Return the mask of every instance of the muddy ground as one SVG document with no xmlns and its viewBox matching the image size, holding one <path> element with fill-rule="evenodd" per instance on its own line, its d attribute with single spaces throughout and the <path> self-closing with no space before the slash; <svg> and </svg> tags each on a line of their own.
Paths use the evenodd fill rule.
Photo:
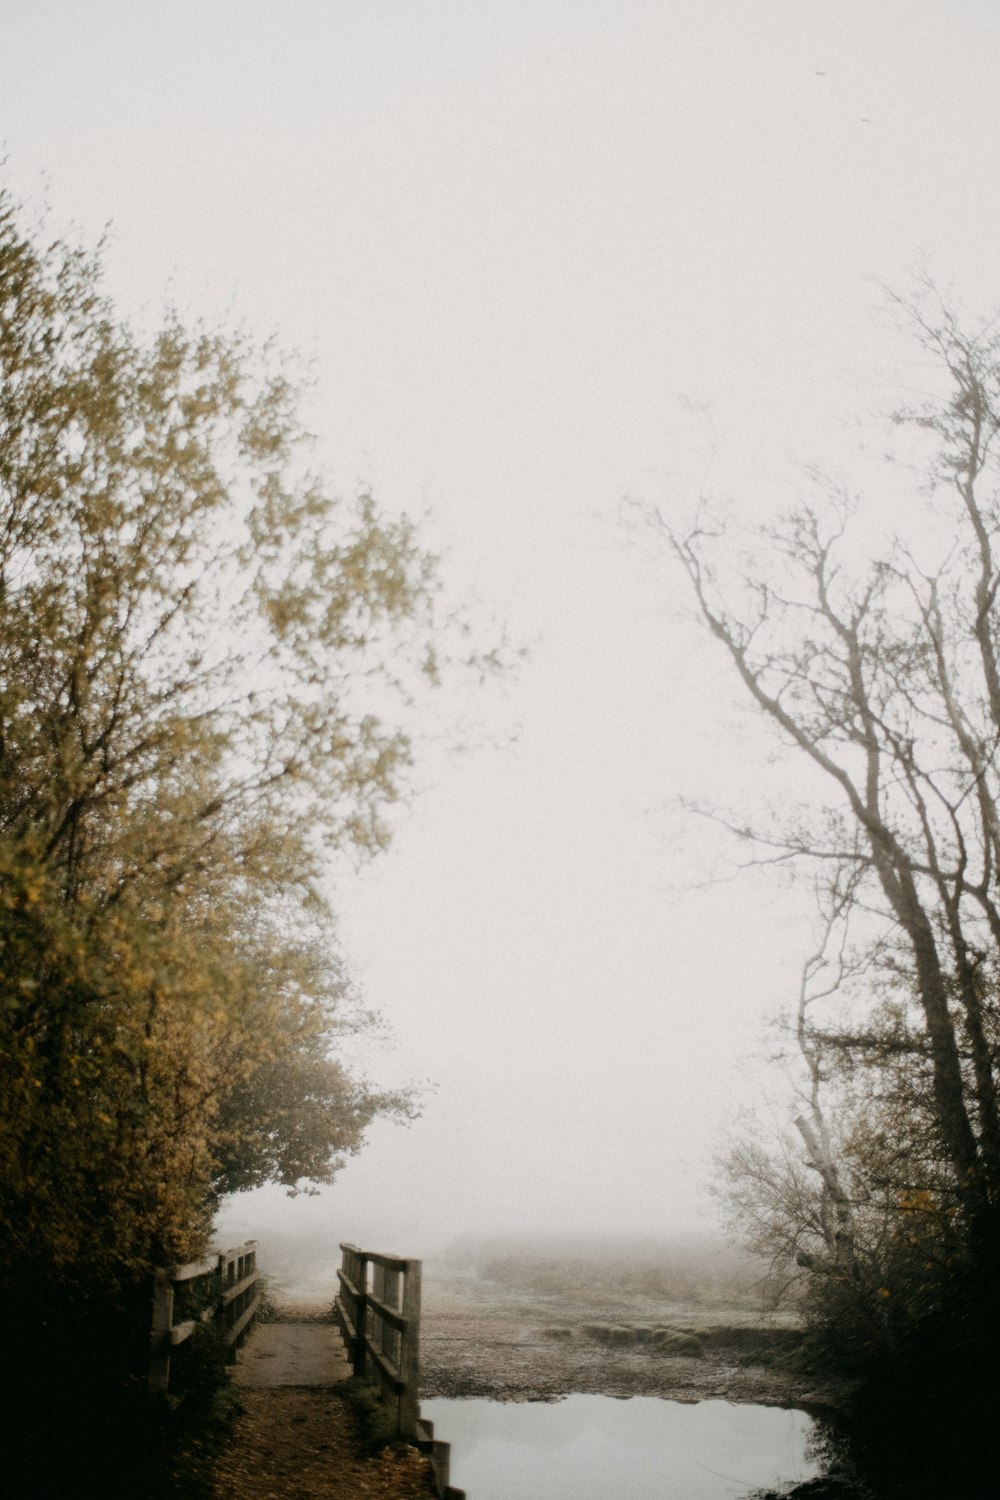
<svg viewBox="0 0 1000 1500">
<path fill-rule="evenodd" d="M 774 1351 L 753 1352 L 758 1332 L 705 1319 L 697 1330 L 701 1357 L 679 1356 L 647 1342 L 618 1346 L 596 1340 L 583 1329 L 623 1323 L 622 1309 L 592 1310 L 539 1300 L 494 1300 L 440 1284 L 426 1288 L 421 1343 L 421 1394 L 426 1397 L 474 1397 L 514 1401 L 546 1401 L 572 1393 L 603 1394 L 620 1398 L 643 1395 L 690 1402 L 713 1399 L 780 1405 L 823 1406 L 835 1403 L 837 1392 L 774 1361 Z M 637 1318 L 634 1306 L 628 1320 L 634 1327 L 663 1321 L 662 1317 Z M 786 1330 L 774 1330 L 777 1343 L 789 1342 Z"/>
</svg>

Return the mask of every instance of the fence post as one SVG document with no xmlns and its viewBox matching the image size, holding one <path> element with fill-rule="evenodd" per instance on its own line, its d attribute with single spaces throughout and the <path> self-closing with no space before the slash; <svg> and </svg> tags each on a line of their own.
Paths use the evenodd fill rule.
<svg viewBox="0 0 1000 1500">
<path fill-rule="evenodd" d="M 419 1371 L 419 1335 L 421 1300 L 421 1260 L 408 1260 L 404 1274 L 402 1316 L 407 1321 L 402 1339 L 399 1360 L 400 1377 L 404 1383 L 404 1389 L 399 1401 L 399 1433 L 404 1438 L 412 1442 L 418 1435 L 419 1404 L 418 1395 Z"/>
<path fill-rule="evenodd" d="M 157 1268 L 154 1273 L 154 1283 L 152 1313 L 150 1362 L 148 1382 L 149 1391 L 152 1396 L 165 1398 L 168 1394 L 170 1369 L 170 1335 L 173 1324 L 174 1291 L 169 1270 Z"/>
<path fill-rule="evenodd" d="M 362 1252 L 358 1254 L 356 1261 L 357 1279 L 355 1283 L 358 1293 L 355 1323 L 357 1338 L 354 1353 L 353 1374 L 363 1380 L 367 1378 L 367 1357 L 366 1340 L 368 1333 L 368 1256 Z"/>
</svg>

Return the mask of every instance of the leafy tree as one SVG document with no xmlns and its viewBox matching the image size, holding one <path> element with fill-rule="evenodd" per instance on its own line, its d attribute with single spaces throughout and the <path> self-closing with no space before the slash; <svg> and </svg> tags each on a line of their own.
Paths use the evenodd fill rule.
<svg viewBox="0 0 1000 1500">
<path fill-rule="evenodd" d="M 406 1098 L 374 1091 L 335 1058 L 338 1039 L 359 1016 L 338 957 L 322 877 L 332 851 L 377 852 L 387 841 L 386 807 L 405 792 L 412 747 L 404 721 L 416 694 L 442 670 L 447 633 L 434 566 L 406 519 L 386 519 L 366 493 L 351 504 L 332 498 L 308 464 L 292 380 L 275 350 L 184 322 L 172 311 L 151 337 L 137 335 L 102 292 L 100 256 L 31 235 L 10 196 L 0 194 L 0 1246 L 0 1284 L 10 1290 L 80 1276 L 112 1288 L 156 1262 L 184 1259 L 200 1248 L 216 1196 L 267 1180 L 327 1182 L 377 1113 L 407 1111 Z"/>
</svg>

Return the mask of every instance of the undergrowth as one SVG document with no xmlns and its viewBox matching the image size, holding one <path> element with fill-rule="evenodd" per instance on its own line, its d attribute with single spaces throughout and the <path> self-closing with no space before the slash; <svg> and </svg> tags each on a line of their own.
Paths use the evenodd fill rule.
<svg viewBox="0 0 1000 1500">
<path fill-rule="evenodd" d="M 363 1453 L 367 1457 L 373 1456 L 398 1437 L 396 1409 L 384 1401 L 378 1388 L 373 1386 L 357 1377 L 352 1377 L 337 1387 L 337 1393 L 354 1413 L 357 1422 L 359 1438 Z"/>
</svg>

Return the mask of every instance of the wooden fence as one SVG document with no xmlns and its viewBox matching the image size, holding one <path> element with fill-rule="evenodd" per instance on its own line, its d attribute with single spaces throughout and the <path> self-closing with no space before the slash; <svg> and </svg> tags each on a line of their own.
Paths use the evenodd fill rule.
<svg viewBox="0 0 1000 1500">
<path fill-rule="evenodd" d="M 247 1337 L 260 1303 L 256 1262 L 256 1241 L 249 1241 L 240 1247 L 185 1265 L 159 1269 L 154 1272 L 149 1389 L 152 1396 L 165 1398 L 169 1392 L 171 1353 L 191 1338 L 200 1323 L 217 1322 L 223 1333 L 229 1359 L 233 1359 Z M 195 1314 L 175 1323 L 175 1301 L 179 1296 Z"/>
<path fill-rule="evenodd" d="M 464 1492 L 448 1486 L 449 1444 L 433 1440 L 433 1425 L 420 1417 L 418 1393 L 419 1373 L 419 1344 L 422 1261 L 364 1250 L 352 1244 L 341 1243 L 342 1265 L 338 1272 L 339 1288 L 334 1310 L 355 1376 L 379 1387 L 384 1401 L 395 1409 L 397 1435 L 426 1452 L 431 1461 L 438 1495 L 445 1500 L 465 1500 Z"/>
</svg>

